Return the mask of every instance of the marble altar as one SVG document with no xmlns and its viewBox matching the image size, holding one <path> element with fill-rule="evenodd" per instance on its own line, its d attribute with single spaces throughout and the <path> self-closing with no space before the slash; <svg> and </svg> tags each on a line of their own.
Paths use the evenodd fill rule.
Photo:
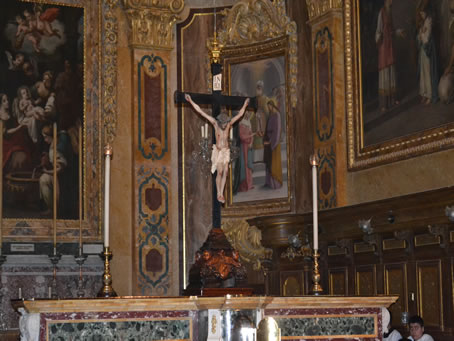
<svg viewBox="0 0 454 341">
<path fill-rule="evenodd" d="M 340 340 L 359 340 L 382 341 L 382 309 L 388 307 L 397 300 L 398 296 L 350 297 L 328 296 L 268 297 L 264 296 L 234 297 L 229 295 L 222 297 L 128 297 L 88 299 L 36 300 L 12 300 L 13 306 L 21 313 L 20 324 L 22 341 L 87 340 L 233 340 L 244 340 L 238 337 L 237 329 L 244 325 L 257 326 L 262 318 L 273 317 L 278 323 L 283 340 L 300 340 L 304 339 L 319 340 L 333 339 Z"/>
</svg>

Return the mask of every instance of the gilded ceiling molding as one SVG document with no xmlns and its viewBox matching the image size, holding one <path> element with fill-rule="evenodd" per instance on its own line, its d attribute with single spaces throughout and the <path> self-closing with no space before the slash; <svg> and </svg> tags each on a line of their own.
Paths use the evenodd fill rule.
<svg viewBox="0 0 454 341">
<path fill-rule="evenodd" d="M 181 18 L 177 15 L 184 9 L 184 0 L 123 0 L 124 9 L 127 15 L 129 24 L 131 31 L 130 42 L 133 47 L 155 48 L 171 50 L 173 47 L 173 38 L 174 40 L 173 28 L 176 21 Z"/>
<path fill-rule="evenodd" d="M 285 0 L 276 0 L 273 2 L 269 0 L 240 0 L 230 9 L 226 9 L 220 13 L 226 16 L 223 27 L 219 33 L 219 42 L 226 47 L 252 45 L 250 44 L 264 43 L 269 40 L 287 35 L 289 40 L 289 82 L 290 96 L 292 107 L 296 107 L 297 99 L 296 84 L 297 86 L 297 27 L 295 22 L 290 20 L 286 13 L 285 4 Z"/>
<path fill-rule="evenodd" d="M 309 14 L 309 19 L 311 20 L 319 17 L 323 15 L 333 9 L 342 9 L 343 4 L 343 0 L 306 0 L 307 5 Z"/>
<path fill-rule="evenodd" d="M 233 248 L 239 252 L 241 260 L 252 264 L 255 270 L 260 270 L 262 267 L 261 261 L 267 259 L 271 259 L 272 255 L 272 250 L 262 246 L 261 241 L 262 237 L 261 232 L 257 227 L 249 225 L 246 220 L 240 219 L 224 219 L 222 223 L 222 228 L 228 240 L 231 244 Z"/>
<path fill-rule="evenodd" d="M 117 118 L 117 37 L 118 27 L 117 18 L 114 12 L 119 3 L 119 0 L 104 0 L 102 3 L 102 12 L 103 18 L 102 39 L 103 43 L 101 49 L 102 49 L 103 87 L 103 105 L 103 112 L 104 134 L 105 144 L 111 144 L 116 136 Z"/>
</svg>

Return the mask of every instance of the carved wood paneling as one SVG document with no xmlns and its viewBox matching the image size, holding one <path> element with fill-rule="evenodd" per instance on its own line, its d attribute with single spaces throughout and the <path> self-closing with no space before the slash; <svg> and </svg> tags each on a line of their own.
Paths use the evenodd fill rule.
<svg viewBox="0 0 454 341">
<path fill-rule="evenodd" d="M 399 300 L 390 307 L 389 307 L 392 317 L 392 325 L 396 326 L 400 324 L 401 313 L 408 310 L 408 294 L 407 271 L 407 263 L 401 263 L 399 264 L 384 264 L 384 293 L 387 295 L 399 295 Z"/>
<path fill-rule="evenodd" d="M 443 314 L 444 308 L 443 306 L 442 293 L 441 261 L 425 261 L 416 263 L 417 279 L 418 313 L 424 320 L 426 326 L 434 326 L 443 328 Z"/>
<path fill-rule="evenodd" d="M 355 294 L 357 295 L 372 296 L 377 294 L 376 275 L 376 267 L 374 264 L 369 266 L 365 266 L 357 267 L 355 273 Z"/>
<path fill-rule="evenodd" d="M 344 267 L 345 268 L 329 269 L 328 273 L 329 281 L 329 295 L 348 295 L 348 268 Z"/>
</svg>

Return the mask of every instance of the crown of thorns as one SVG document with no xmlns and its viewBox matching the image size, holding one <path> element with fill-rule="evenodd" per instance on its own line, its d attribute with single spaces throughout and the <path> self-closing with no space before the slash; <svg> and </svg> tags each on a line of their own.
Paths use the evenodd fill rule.
<svg viewBox="0 0 454 341">
<path fill-rule="evenodd" d="M 216 117 L 217 121 L 221 124 L 225 124 L 229 123 L 231 119 L 227 114 L 223 113 L 222 113 Z"/>
</svg>

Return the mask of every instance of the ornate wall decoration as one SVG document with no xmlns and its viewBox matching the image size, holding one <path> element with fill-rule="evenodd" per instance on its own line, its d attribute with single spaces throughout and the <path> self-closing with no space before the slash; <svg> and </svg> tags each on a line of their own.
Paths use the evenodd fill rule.
<svg viewBox="0 0 454 341">
<path fill-rule="evenodd" d="M 222 228 L 227 238 L 235 250 L 239 251 L 241 259 L 249 263 L 253 264 L 253 268 L 256 270 L 261 270 L 261 260 L 267 259 L 271 259 L 272 253 L 271 249 L 263 247 L 261 243 L 262 235 L 261 237 L 261 232 L 257 227 L 249 225 L 245 220 L 225 219 L 222 224 Z"/>
<path fill-rule="evenodd" d="M 138 171 L 137 177 L 138 195 L 138 210 L 139 214 L 138 221 L 139 226 L 137 239 L 138 247 L 138 287 L 142 295 L 166 295 L 170 287 L 169 270 L 169 264 L 170 260 L 169 249 L 168 229 L 169 203 L 169 175 L 165 167 L 161 170 L 155 169 L 147 169 L 142 165 Z"/>
<path fill-rule="evenodd" d="M 178 14 L 184 9 L 184 0 L 123 0 L 124 7 L 128 17 L 131 30 L 131 45 L 135 47 L 156 47 L 162 49 L 173 49 L 173 27 L 175 23 L 179 18 Z"/>
<path fill-rule="evenodd" d="M 101 45 L 103 63 L 102 61 L 103 77 L 102 81 L 104 90 L 103 113 L 105 144 L 111 144 L 116 136 L 117 116 L 117 99 L 117 39 L 118 23 L 114 12 L 118 5 L 119 0 L 104 0 L 102 4 L 103 16 L 103 28 L 102 32 L 103 42 Z"/>
<path fill-rule="evenodd" d="M 297 101 L 296 89 L 297 81 L 297 44 L 296 23 L 287 16 L 285 8 L 285 1 L 281 0 L 276 0 L 272 2 L 269 0 L 242 0 L 235 4 L 231 9 L 226 9 L 221 13 L 226 16 L 223 27 L 219 33 L 219 42 L 227 47 L 240 45 L 244 46 L 256 43 L 263 43 L 269 40 L 284 36 L 288 36 L 289 70 L 289 83 L 290 99 L 293 109 L 296 105 Z"/>
<path fill-rule="evenodd" d="M 331 137 L 334 130 L 334 118 L 333 71 L 332 48 L 332 36 L 327 26 L 321 30 L 317 32 L 314 42 L 314 100 L 315 119 L 316 129 L 315 127 L 316 135 L 320 142 L 329 140 Z"/>
<path fill-rule="evenodd" d="M 324 209 L 333 208 L 337 206 L 336 179 L 336 154 L 334 150 L 334 145 L 326 148 L 319 149 L 317 153 L 320 160 L 320 164 L 318 168 L 319 188 L 319 199 L 318 205 L 319 209 Z"/>
<path fill-rule="evenodd" d="M 305 0 L 308 8 L 310 21 L 311 20 L 321 16 L 332 9 L 341 9 L 343 5 L 343 1 L 341 0 Z"/>
<path fill-rule="evenodd" d="M 138 65 L 138 129 L 139 149 L 142 155 L 145 159 L 160 160 L 168 150 L 167 121 L 168 116 L 167 95 L 167 66 L 161 57 L 153 55 L 144 55 Z"/>
</svg>

